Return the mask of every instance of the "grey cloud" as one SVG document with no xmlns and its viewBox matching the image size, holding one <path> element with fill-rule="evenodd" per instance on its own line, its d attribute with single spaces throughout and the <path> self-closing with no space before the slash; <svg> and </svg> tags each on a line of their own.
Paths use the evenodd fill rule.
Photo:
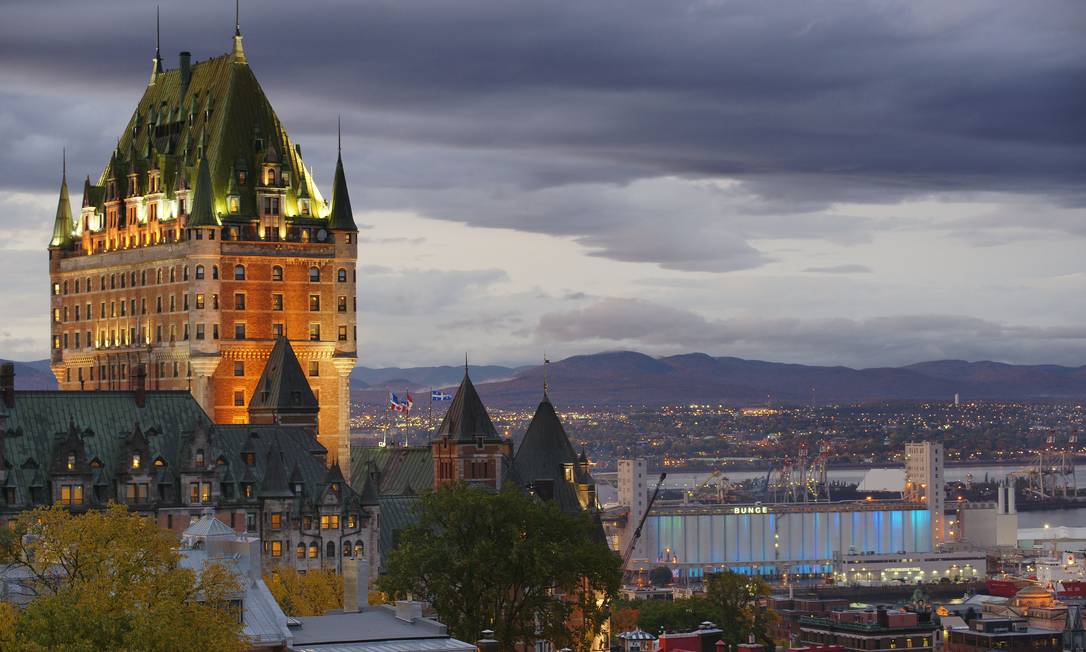
<svg viewBox="0 0 1086 652">
<path fill-rule="evenodd" d="M 844 274 L 867 273 L 872 273 L 872 269 L 866 265 L 858 264 L 844 264 L 840 265 L 813 267 L 808 267 L 802 271 L 810 273 L 833 274 Z"/>
<path fill-rule="evenodd" d="M 490 287 L 508 279 L 507 273 L 497 269 L 458 271 L 424 270 L 414 269 L 386 270 L 382 273 L 371 271 L 366 283 L 359 288 L 358 299 L 365 312 L 389 315 L 432 315 L 457 303 L 475 301 Z"/>
<path fill-rule="evenodd" d="M 1047 361 L 1064 364 L 1086 364 L 1086 328 L 1075 326 L 1039 327 L 1003 324 L 971 317 L 952 315 L 906 315 L 878 317 L 860 320 L 740 317 L 712 320 L 692 311 L 677 309 L 641 300 L 610 298 L 578 310 L 543 314 L 534 332 L 537 340 L 591 348 L 618 344 L 658 353 L 673 353 L 694 350 L 782 361 L 828 364 L 895 365 L 952 357 L 1023 362 Z"/>
</svg>

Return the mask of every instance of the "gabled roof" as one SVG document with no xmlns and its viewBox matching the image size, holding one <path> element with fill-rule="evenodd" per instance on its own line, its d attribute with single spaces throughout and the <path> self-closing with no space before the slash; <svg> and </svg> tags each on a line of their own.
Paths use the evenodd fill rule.
<svg viewBox="0 0 1086 652">
<path fill-rule="evenodd" d="M 435 439 L 448 438 L 456 442 L 467 443 L 475 442 L 480 435 L 486 442 L 497 442 L 502 441 L 493 425 L 485 407 L 465 369 L 465 375 L 441 424 L 435 434 Z"/>
<path fill-rule="evenodd" d="M 283 336 L 278 336 L 249 403 L 249 411 L 272 410 L 280 412 L 298 412 L 309 413 L 319 410 L 319 405 L 299 362 L 288 340 Z"/>
</svg>

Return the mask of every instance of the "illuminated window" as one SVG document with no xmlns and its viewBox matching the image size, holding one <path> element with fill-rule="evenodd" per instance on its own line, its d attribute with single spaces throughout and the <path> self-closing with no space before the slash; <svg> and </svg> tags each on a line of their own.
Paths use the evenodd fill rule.
<svg viewBox="0 0 1086 652">
<path fill-rule="evenodd" d="M 269 515 L 269 527 L 272 529 L 281 529 L 281 513 L 273 513 Z"/>
<path fill-rule="evenodd" d="M 76 457 L 74 453 L 69 453 L 67 457 L 67 462 L 66 467 L 68 471 L 74 470 L 76 461 Z"/>
<path fill-rule="evenodd" d="M 308 375 L 311 377 L 319 377 L 319 361 L 315 360 L 308 361 Z"/>
<path fill-rule="evenodd" d="M 272 541 L 270 548 L 271 552 L 271 556 L 277 558 L 282 556 L 282 541 Z"/>
<path fill-rule="evenodd" d="M 309 311 L 320 311 L 320 294 L 310 294 L 309 297 Z"/>
<path fill-rule="evenodd" d="M 343 313 L 347 312 L 347 296 L 339 296 L 337 302 L 337 312 Z"/>
<path fill-rule="evenodd" d="M 272 311 L 280 311 L 284 310 L 284 294 L 272 294 Z"/>
<path fill-rule="evenodd" d="M 141 458 L 140 454 L 136 453 L 132 455 L 131 462 L 131 469 L 137 469 L 141 468 Z"/>
<path fill-rule="evenodd" d="M 277 265 L 272 267 L 272 281 L 284 281 L 284 275 L 283 268 Z"/>
<path fill-rule="evenodd" d="M 309 341 L 320 341 L 320 323 L 310 323 L 309 326 Z"/>
<path fill-rule="evenodd" d="M 311 543 L 309 547 L 309 559 L 317 559 L 319 556 L 319 546 L 315 543 Z"/>
</svg>

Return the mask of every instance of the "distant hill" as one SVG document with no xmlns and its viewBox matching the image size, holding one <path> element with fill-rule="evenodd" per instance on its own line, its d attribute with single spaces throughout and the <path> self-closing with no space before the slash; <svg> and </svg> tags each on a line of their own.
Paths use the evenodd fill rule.
<svg viewBox="0 0 1086 652">
<path fill-rule="evenodd" d="M 936 361 L 902 367 L 859 369 L 764 362 L 730 357 L 715 357 L 698 353 L 656 358 L 629 351 L 577 356 L 550 364 L 547 371 L 551 397 L 563 405 L 592 405 L 702 403 L 745 405 L 772 403 L 808 404 L 813 398 L 817 403 L 901 400 L 951 400 L 956 392 L 964 399 L 1037 400 L 1086 398 L 1086 367 L 1064 367 L 1052 365 L 1020 366 L 989 362 Z M 541 366 L 522 370 L 510 380 L 482 384 L 479 389 L 484 398 L 496 405 L 530 405 L 539 397 L 543 383 Z"/>
<path fill-rule="evenodd" d="M 51 370 L 48 360 L 36 360 L 38 361 L 22 362 L 14 361 L 16 390 L 53 390 L 57 388 L 56 379 Z M 11 362 L 6 359 L 1 362 Z"/>
<path fill-rule="evenodd" d="M 839 366 L 815 366 L 758 361 L 696 353 L 656 358 L 638 352 L 622 351 L 575 356 L 547 365 L 551 398 L 563 405 L 654 405 L 684 403 L 718 403 L 738 405 L 807 404 L 814 398 L 817 403 L 907 400 L 951 400 L 956 392 L 964 399 L 1063 400 L 1086 398 L 1086 368 L 1054 365 L 1015 365 L 986 361 L 939 360 L 898 367 L 856 369 Z M 460 365 L 431 367 L 383 368 L 358 367 L 351 373 L 351 387 L 357 398 L 368 403 L 382 403 L 387 392 L 413 391 L 417 405 L 426 401 L 429 388 L 454 388 L 465 373 Z M 542 393 L 543 382 L 542 366 L 512 367 L 491 365 L 470 367 L 471 376 L 485 400 L 497 407 L 533 406 Z M 17 389 L 55 389 L 56 384 L 47 360 L 15 363 Z"/>
</svg>

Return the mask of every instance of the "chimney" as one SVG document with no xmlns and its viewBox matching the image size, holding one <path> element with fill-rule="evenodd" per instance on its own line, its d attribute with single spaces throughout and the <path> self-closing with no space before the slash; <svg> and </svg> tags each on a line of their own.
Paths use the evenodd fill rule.
<svg viewBox="0 0 1086 652">
<path fill-rule="evenodd" d="M 15 404 L 15 378 L 14 363 L 10 362 L 6 362 L 0 365 L 0 392 L 2 392 L 4 405 L 9 408 L 13 408 Z"/>
<path fill-rule="evenodd" d="M 399 600 L 395 602 L 395 617 L 399 620 L 409 623 L 413 623 L 423 617 L 423 611 L 424 603 L 416 601 Z"/>
<path fill-rule="evenodd" d="M 352 557 L 342 557 L 342 569 L 344 593 L 343 600 L 343 612 L 350 613 L 362 611 L 368 604 L 369 578 L 369 560 L 359 554 Z"/>
<path fill-rule="evenodd" d="M 478 652 L 499 652 L 500 649 L 498 641 L 494 639 L 494 630 L 484 630 L 481 632 L 482 638 L 476 642 Z"/>
<path fill-rule="evenodd" d="M 183 51 L 179 53 L 180 73 L 180 95 L 183 99 L 185 95 L 191 79 L 191 53 L 187 51 Z"/>
<path fill-rule="evenodd" d="M 138 363 L 133 371 L 132 376 L 133 389 L 135 393 L 134 398 L 135 402 L 138 407 L 144 407 L 146 400 L 146 366 L 142 363 Z"/>
</svg>

